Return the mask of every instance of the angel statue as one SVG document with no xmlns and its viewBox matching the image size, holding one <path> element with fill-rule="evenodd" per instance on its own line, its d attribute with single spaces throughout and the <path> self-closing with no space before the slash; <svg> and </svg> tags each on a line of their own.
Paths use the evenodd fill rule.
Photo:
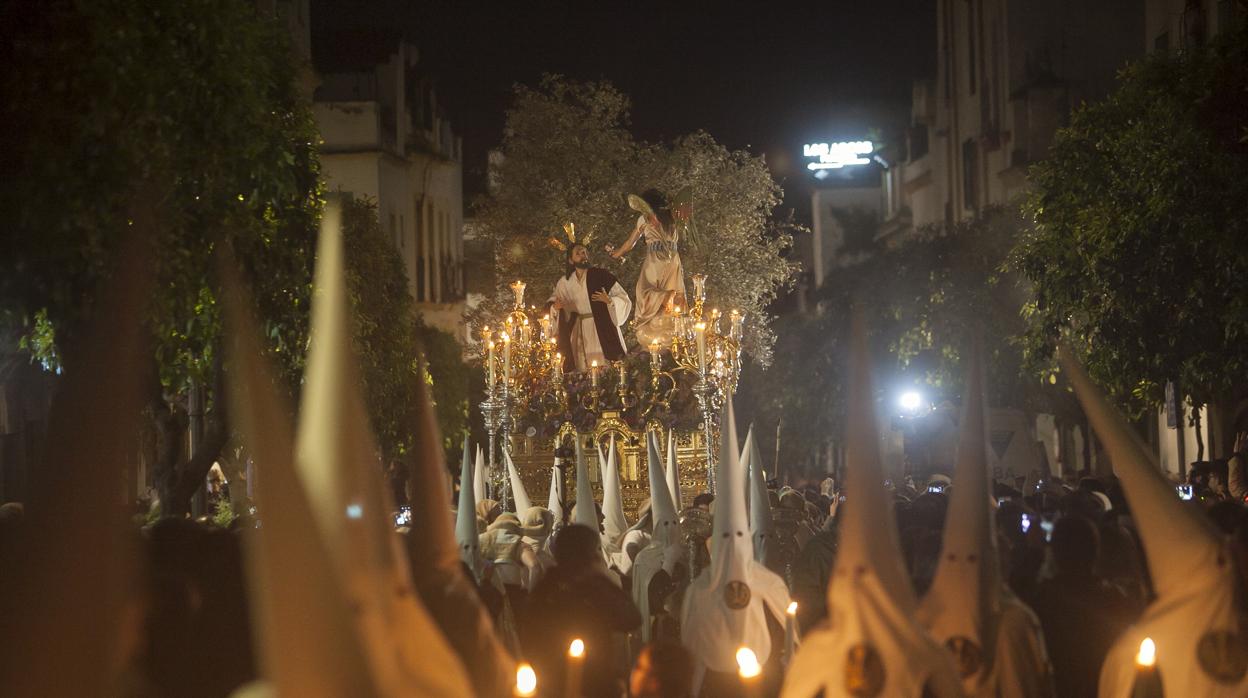
<svg viewBox="0 0 1248 698">
<path fill-rule="evenodd" d="M 634 229 L 621 247 L 605 246 L 611 257 L 619 262 L 637 243 L 644 234 L 646 246 L 646 254 L 636 285 L 634 316 L 634 328 L 640 344 L 645 348 L 655 339 L 663 346 L 670 342 L 674 326 L 672 307 L 687 305 L 681 258 L 678 249 L 681 234 L 689 231 L 692 208 L 690 188 L 685 187 L 670 203 L 664 195 L 655 189 L 647 190 L 639 196 L 631 193 L 627 198 L 629 207 L 639 213 Z"/>
</svg>

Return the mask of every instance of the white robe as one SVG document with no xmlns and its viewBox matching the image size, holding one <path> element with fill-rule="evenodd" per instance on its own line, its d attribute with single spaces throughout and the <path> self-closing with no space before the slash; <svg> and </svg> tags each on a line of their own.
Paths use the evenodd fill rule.
<svg viewBox="0 0 1248 698">
<path fill-rule="evenodd" d="M 602 368 L 607 364 L 592 316 L 591 298 L 586 286 L 587 274 L 572 273 L 570 277 L 560 277 L 548 302 L 559 302 L 565 311 L 576 313 L 571 339 L 573 358 L 577 371 L 587 371 L 595 359 Z M 627 321 L 632 309 L 632 300 L 617 281 L 608 293 L 611 299 L 608 309 L 616 328 L 621 346 L 625 347 L 623 334 L 619 328 Z M 567 320 L 561 313 L 555 313 L 557 332 L 559 323 Z"/>
</svg>

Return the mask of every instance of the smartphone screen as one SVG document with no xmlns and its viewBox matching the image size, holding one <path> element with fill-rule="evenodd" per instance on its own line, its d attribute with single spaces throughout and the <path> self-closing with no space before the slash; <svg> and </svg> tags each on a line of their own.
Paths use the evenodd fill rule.
<svg viewBox="0 0 1248 698">
<path fill-rule="evenodd" d="M 1020 524 L 1021 531 L 1025 534 L 1025 533 L 1029 532 L 1031 525 L 1031 517 L 1025 513 L 1021 515 Z"/>
<path fill-rule="evenodd" d="M 1182 484 L 1175 487 L 1181 500 L 1190 500 L 1194 498 L 1192 485 L 1188 484 Z"/>
</svg>

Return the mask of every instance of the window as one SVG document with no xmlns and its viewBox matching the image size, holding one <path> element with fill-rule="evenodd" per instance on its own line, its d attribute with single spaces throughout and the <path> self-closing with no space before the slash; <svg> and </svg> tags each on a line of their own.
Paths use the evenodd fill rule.
<svg viewBox="0 0 1248 698">
<path fill-rule="evenodd" d="M 928 127 L 925 125 L 916 125 L 911 127 L 909 134 L 909 160 L 912 161 L 918 160 L 927 154 L 929 149 L 929 140 Z"/>
</svg>

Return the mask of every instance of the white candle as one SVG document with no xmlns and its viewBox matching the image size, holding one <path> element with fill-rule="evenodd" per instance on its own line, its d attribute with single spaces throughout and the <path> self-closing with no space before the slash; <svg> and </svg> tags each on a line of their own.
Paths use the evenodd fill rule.
<svg viewBox="0 0 1248 698">
<path fill-rule="evenodd" d="M 556 352 L 554 355 L 554 373 L 556 378 L 562 378 L 563 374 L 563 358 L 561 352 Z"/>
<path fill-rule="evenodd" d="M 591 382 L 593 387 L 597 389 L 599 382 L 598 363 L 595 359 L 591 364 Z"/>
<path fill-rule="evenodd" d="M 703 322 L 697 322 L 694 327 L 695 331 L 696 345 L 698 355 L 699 369 L 703 374 L 706 370 L 706 351 L 705 336 L 706 324 Z"/>
<path fill-rule="evenodd" d="M 795 618 L 798 606 L 797 602 L 793 601 L 788 606 L 786 610 L 786 630 L 785 651 L 784 660 L 786 664 L 792 661 L 795 649 L 796 641 L 796 622 Z"/>
<path fill-rule="evenodd" d="M 509 382 L 511 377 L 511 339 L 509 334 L 503 333 L 501 336 L 504 346 L 503 352 L 504 354 L 504 380 Z"/>
<path fill-rule="evenodd" d="M 495 344 L 493 341 L 489 341 L 488 346 L 488 358 L 487 360 L 489 376 L 489 384 L 491 388 L 496 385 L 495 349 Z"/>
<path fill-rule="evenodd" d="M 565 689 L 564 694 L 566 698 L 581 698 L 581 688 L 585 651 L 585 645 L 582 639 L 576 638 L 570 643 L 567 655 L 567 670 L 565 674 Z"/>
</svg>

